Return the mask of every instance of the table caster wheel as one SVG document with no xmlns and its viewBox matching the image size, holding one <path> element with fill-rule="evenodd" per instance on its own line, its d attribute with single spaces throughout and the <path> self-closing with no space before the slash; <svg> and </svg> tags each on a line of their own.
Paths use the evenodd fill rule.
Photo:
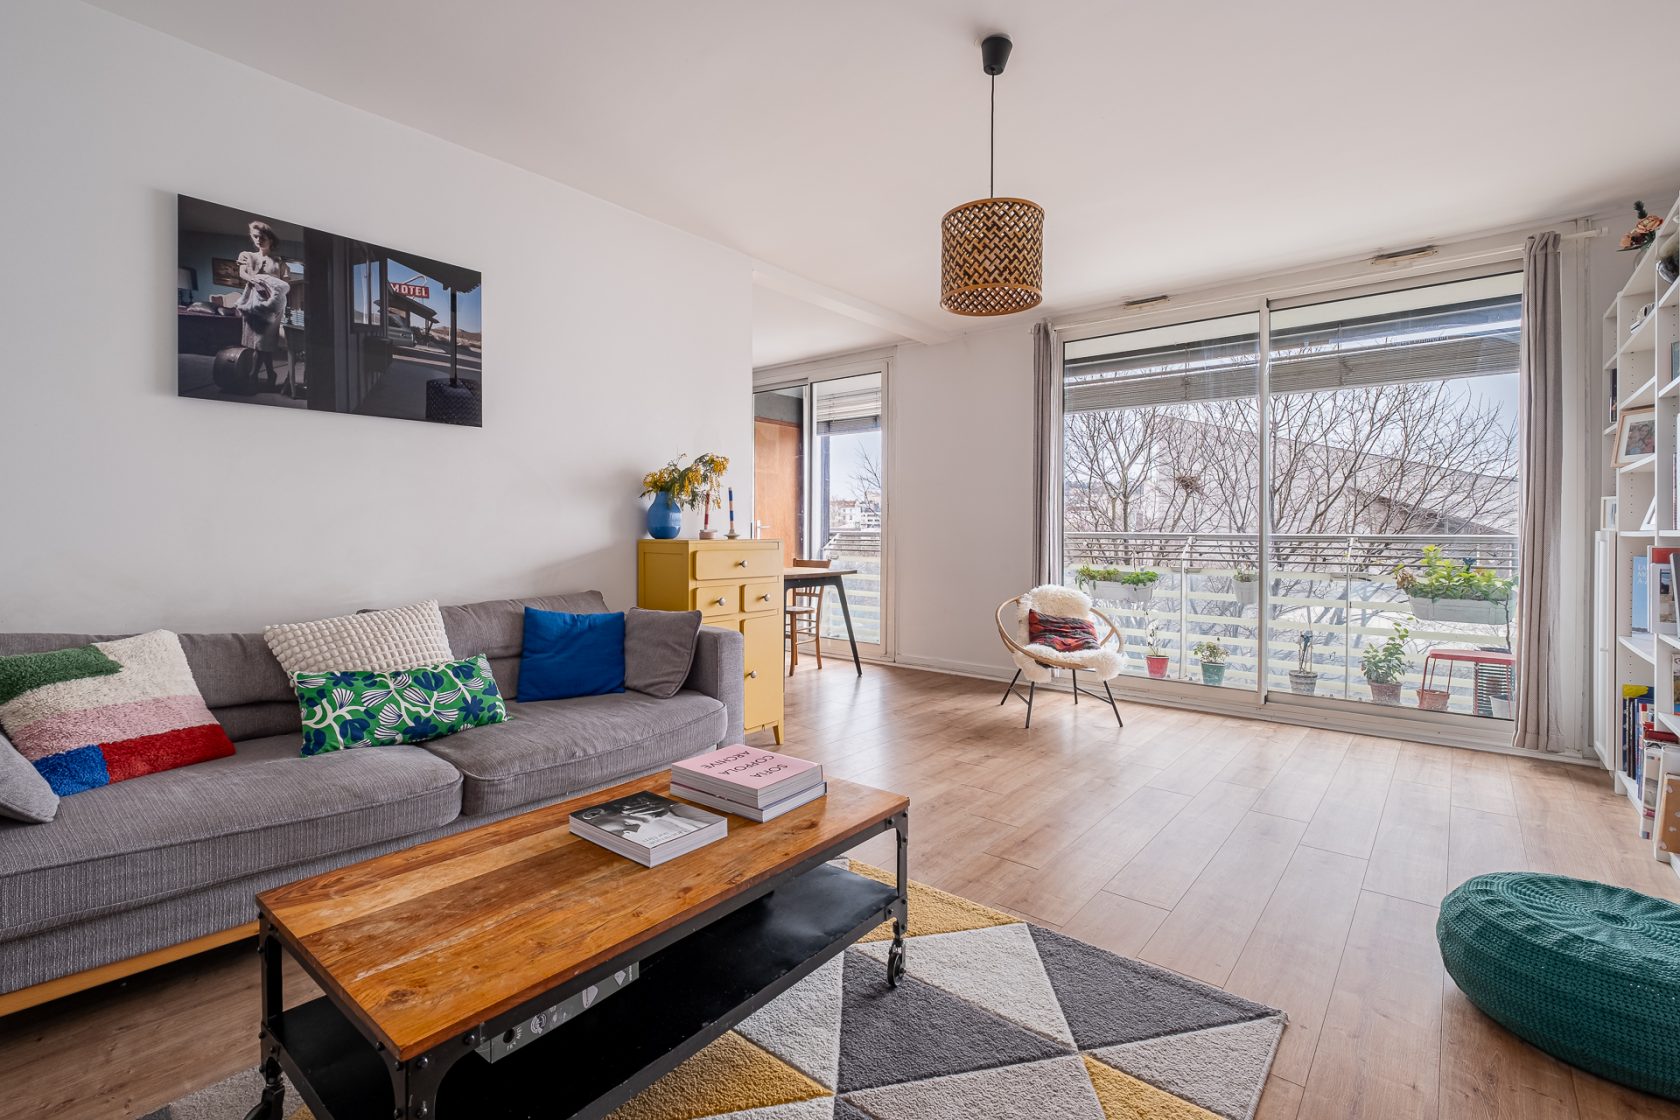
<svg viewBox="0 0 1680 1120">
<path fill-rule="evenodd" d="M 905 973 L 905 947 L 901 944 L 894 944 L 889 950 L 887 961 L 887 978 L 890 987 L 898 987 Z"/>
</svg>

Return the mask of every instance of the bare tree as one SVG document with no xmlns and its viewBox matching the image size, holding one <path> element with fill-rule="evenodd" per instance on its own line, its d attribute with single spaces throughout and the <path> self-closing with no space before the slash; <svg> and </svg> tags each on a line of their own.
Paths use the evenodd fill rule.
<svg viewBox="0 0 1680 1120">
<path fill-rule="evenodd" d="M 861 453 L 862 464 L 854 470 L 850 479 L 851 488 L 856 499 L 861 502 L 869 499 L 872 494 L 877 498 L 884 492 L 879 458 L 865 449 Z"/>
</svg>

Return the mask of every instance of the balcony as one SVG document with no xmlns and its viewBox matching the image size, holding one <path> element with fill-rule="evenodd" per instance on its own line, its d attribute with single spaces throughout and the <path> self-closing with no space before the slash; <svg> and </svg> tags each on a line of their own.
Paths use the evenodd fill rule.
<svg viewBox="0 0 1680 1120">
<path fill-rule="evenodd" d="M 1166 658 L 1165 678 L 1203 683 L 1203 665 L 1190 653 L 1199 642 L 1216 641 L 1229 655 L 1218 687 L 1251 691 L 1258 687 L 1263 640 L 1268 690 L 1359 702 L 1392 702 L 1407 707 L 1509 720 L 1515 673 L 1510 661 L 1516 602 L 1426 600 L 1415 604 L 1397 582 L 1396 568 L 1417 566 L 1426 546 L 1437 546 L 1442 557 L 1510 579 L 1516 574 L 1517 539 L 1510 535 L 1274 535 L 1268 583 L 1269 624 L 1261 626 L 1258 539 L 1255 535 L 1156 533 L 1065 533 L 1065 583 L 1075 584 L 1080 566 L 1156 572 L 1160 579 L 1141 591 L 1108 582 L 1086 588 L 1123 631 L 1128 674 L 1150 676 L 1145 647 L 1151 632 Z M 1397 697 L 1377 699 L 1360 666 L 1367 650 L 1380 646 L 1404 628 L 1407 632 Z M 1305 653 L 1306 672 L 1292 674 L 1302 663 L 1301 635 L 1312 635 Z"/>
</svg>

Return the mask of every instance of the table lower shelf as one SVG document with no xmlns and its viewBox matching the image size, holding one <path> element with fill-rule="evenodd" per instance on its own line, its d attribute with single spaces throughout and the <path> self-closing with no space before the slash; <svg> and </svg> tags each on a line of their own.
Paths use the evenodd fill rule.
<svg viewBox="0 0 1680 1120">
<path fill-rule="evenodd" d="M 437 1120 L 600 1117 L 888 918 L 898 896 L 893 888 L 832 865 L 820 865 L 755 901 L 641 960 L 641 977 L 594 1008 L 495 1064 L 474 1053 L 461 1058 L 443 1079 L 437 1101 Z M 324 996 L 284 1013 L 275 1029 L 288 1068 L 303 1079 L 328 1120 L 392 1115 L 391 1075 L 360 1033 Z"/>
</svg>

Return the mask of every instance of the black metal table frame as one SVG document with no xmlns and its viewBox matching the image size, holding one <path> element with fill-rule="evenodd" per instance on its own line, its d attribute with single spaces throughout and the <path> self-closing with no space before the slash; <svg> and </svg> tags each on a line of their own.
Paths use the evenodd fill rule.
<svg viewBox="0 0 1680 1120">
<path fill-rule="evenodd" d="M 529 1019 L 533 1015 L 773 892 L 779 885 L 820 866 L 886 831 L 896 832 L 896 894 L 883 916 L 872 916 L 846 936 L 705 1027 L 572 1116 L 571 1120 L 599 1120 L 889 918 L 894 926 L 887 962 L 888 983 L 896 988 L 904 975 L 908 898 L 908 809 L 856 835 L 807 856 L 797 865 L 683 923 L 427 1051 L 405 1061 L 395 1057 L 355 1014 L 345 1015 L 383 1061 L 391 1080 L 395 1120 L 435 1120 L 436 1099 L 444 1077 L 457 1061 L 474 1052 L 482 1041 Z M 285 1073 L 319 1120 L 362 1120 L 335 1116 L 309 1085 L 307 1074 L 287 1052 L 274 1030 L 284 1009 L 282 957 L 285 945 L 267 914 L 259 919 L 258 950 L 261 972 L 261 1071 L 265 1082 L 259 1103 L 249 1111 L 245 1120 L 282 1120 Z M 310 962 L 294 953 L 293 959 L 333 1001 L 333 989 Z"/>
<path fill-rule="evenodd" d="M 784 591 L 832 586 L 836 591 L 846 628 L 851 655 L 857 674 L 861 678 L 861 662 L 858 652 L 852 620 L 844 586 L 844 575 L 840 572 L 827 572 L 822 569 L 813 568 L 810 575 L 784 575 Z"/>
</svg>

